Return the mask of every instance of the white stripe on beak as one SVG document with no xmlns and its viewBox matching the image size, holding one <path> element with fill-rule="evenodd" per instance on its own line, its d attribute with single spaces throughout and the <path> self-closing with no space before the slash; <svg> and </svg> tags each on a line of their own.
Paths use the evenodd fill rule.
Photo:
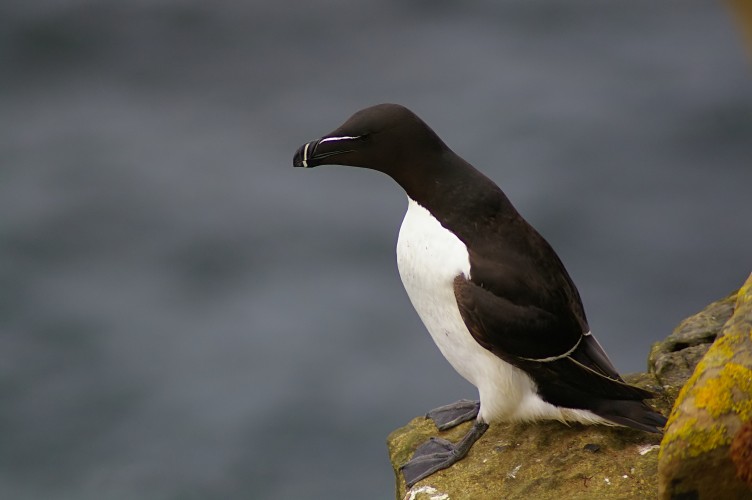
<svg viewBox="0 0 752 500">
<path fill-rule="evenodd" d="M 308 167 L 307 160 L 307 154 L 309 146 L 310 143 L 306 143 L 304 147 L 302 164 L 304 168 L 307 168 Z"/>
</svg>

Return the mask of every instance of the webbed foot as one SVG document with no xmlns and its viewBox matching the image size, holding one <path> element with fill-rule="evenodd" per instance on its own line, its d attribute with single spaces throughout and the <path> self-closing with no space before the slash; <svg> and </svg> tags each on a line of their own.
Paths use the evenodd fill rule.
<svg viewBox="0 0 752 500">
<path fill-rule="evenodd" d="M 470 430 L 456 445 L 444 439 L 435 437 L 430 439 L 417 448 L 411 460 L 400 467 L 408 489 L 419 481 L 438 471 L 449 467 L 466 456 L 472 446 L 485 432 L 489 426 L 485 423 L 477 421 Z"/>
<path fill-rule="evenodd" d="M 454 403 L 435 408 L 427 413 L 426 417 L 432 419 L 439 430 L 446 430 L 456 426 L 464 422 L 472 420 L 476 418 L 478 414 L 481 402 L 463 399 Z"/>
</svg>

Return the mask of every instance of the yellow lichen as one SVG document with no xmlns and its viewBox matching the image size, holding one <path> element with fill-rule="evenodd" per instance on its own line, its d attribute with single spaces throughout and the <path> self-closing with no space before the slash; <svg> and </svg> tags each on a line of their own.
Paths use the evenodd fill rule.
<svg viewBox="0 0 752 500">
<path fill-rule="evenodd" d="M 707 355 L 712 359 L 714 366 L 720 366 L 732 358 L 738 349 L 743 337 L 731 334 L 732 335 L 722 335 L 714 342 Z"/>
<path fill-rule="evenodd" d="M 737 297 L 737 308 L 741 307 L 742 304 L 748 302 L 752 302 L 752 276 L 751 274 L 745 283 L 738 292 Z"/>
<path fill-rule="evenodd" d="M 684 402 L 688 394 L 694 386 L 697 380 L 706 369 L 706 365 L 705 358 L 703 358 L 696 367 L 694 372 L 688 380 L 682 387 L 676 399 L 676 402 L 670 414 L 665 428 L 669 429 L 675 420 L 682 414 L 681 407 L 681 403 Z"/>
<path fill-rule="evenodd" d="M 728 445 L 731 441 L 724 426 L 716 423 L 706 428 L 699 428 L 697 418 L 688 418 L 678 427 L 673 427 L 669 429 L 661 444 L 661 456 L 668 445 L 677 441 L 679 446 L 672 446 L 672 453 L 678 453 L 682 458 L 695 457 L 712 450 L 720 446 Z"/>
<path fill-rule="evenodd" d="M 749 356 L 748 333 L 752 301 L 752 275 L 738 293 L 734 314 L 724 328 L 723 334 L 717 339 L 697 366 L 693 374 L 680 391 L 666 427 L 666 433 L 661 444 L 660 455 L 669 454 L 680 458 L 695 457 L 731 442 L 725 420 L 717 420 L 722 416 L 732 414 L 743 423 L 752 421 L 752 370 L 749 366 Z"/>
<path fill-rule="evenodd" d="M 688 397 L 693 397 L 695 406 L 706 411 L 714 418 L 733 412 L 744 422 L 752 420 L 752 370 L 737 363 L 727 363 L 716 376 L 695 387 L 700 376 L 708 367 L 699 364 L 696 371 L 682 390 L 677 401 L 683 401 Z M 715 423 L 706 428 L 698 424 L 698 418 L 688 417 L 678 404 L 670 416 L 667 426 L 667 432 L 662 442 L 660 452 L 661 457 L 670 444 L 678 441 L 681 445 L 672 447 L 683 457 L 694 457 L 723 445 L 729 444 L 730 438 L 724 425 Z"/>
<path fill-rule="evenodd" d="M 703 386 L 698 388 L 695 392 L 695 402 L 697 407 L 707 410 L 713 417 L 717 417 L 730 411 L 733 400 L 731 392 L 728 386 L 729 380 L 718 377 L 707 381 Z"/>
<path fill-rule="evenodd" d="M 724 366 L 719 375 L 709 380 L 694 391 L 695 404 L 699 408 L 705 409 L 712 417 L 716 418 L 731 412 L 736 413 L 743 422 L 749 421 L 752 416 L 752 370 L 736 363 L 729 363 Z"/>
</svg>

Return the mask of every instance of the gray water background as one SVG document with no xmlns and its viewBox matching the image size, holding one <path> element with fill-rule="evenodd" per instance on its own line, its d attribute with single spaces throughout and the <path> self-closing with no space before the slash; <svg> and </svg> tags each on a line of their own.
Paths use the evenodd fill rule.
<svg viewBox="0 0 752 500">
<path fill-rule="evenodd" d="M 650 343 L 668 334 L 678 321 L 738 286 L 752 269 L 752 73 L 729 13 L 717 1 L 443 1 L 361 2 L 326 0 L 302 2 L 5 0 L 0 6 L 0 499 L 392 498 L 393 480 L 384 443 L 387 434 L 417 414 L 475 392 L 441 358 L 410 306 L 395 269 L 394 244 L 406 200 L 397 186 L 377 172 L 333 167 L 304 172 L 290 167 L 296 147 L 333 129 L 358 108 L 384 101 L 405 103 L 425 119 L 452 148 L 499 183 L 526 218 L 554 245 L 579 287 L 594 331 L 621 371 L 642 371 Z"/>
</svg>

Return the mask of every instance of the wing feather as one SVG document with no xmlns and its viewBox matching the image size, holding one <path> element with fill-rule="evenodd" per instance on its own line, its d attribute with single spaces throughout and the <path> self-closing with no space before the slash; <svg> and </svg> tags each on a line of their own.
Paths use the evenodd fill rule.
<svg viewBox="0 0 752 500">
<path fill-rule="evenodd" d="M 499 297 L 460 275 L 454 281 L 455 296 L 461 315 L 473 338 L 481 345 L 507 362 L 524 370 L 537 383 L 539 393 L 546 401 L 559 406 L 588 409 L 602 399 L 642 400 L 654 396 L 650 392 L 627 384 L 623 381 L 603 350 L 590 332 L 581 332 L 576 316 L 557 315 L 531 305 L 518 305 L 503 297 Z"/>
</svg>

